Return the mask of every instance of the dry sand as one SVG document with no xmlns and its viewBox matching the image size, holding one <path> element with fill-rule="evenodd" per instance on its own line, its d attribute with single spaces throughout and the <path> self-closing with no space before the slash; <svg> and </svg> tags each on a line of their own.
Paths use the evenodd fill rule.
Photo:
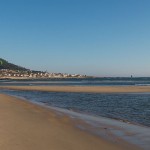
<svg viewBox="0 0 150 150">
<path fill-rule="evenodd" d="M 89 133 L 78 129 L 73 126 L 73 122 L 66 116 L 59 116 L 53 111 L 47 108 L 44 108 L 40 106 L 21 100 L 17 98 L 1 94 L 0 95 L 0 150 L 101 150 L 123 150 L 128 149 L 134 150 L 134 147 L 125 146 L 124 148 L 120 145 L 115 144 L 95 136 Z"/>
<path fill-rule="evenodd" d="M 91 86 L 0 86 L 0 89 L 4 89 L 21 90 L 32 90 L 41 91 L 58 92 L 83 92 L 100 93 L 130 93 L 128 92 L 133 93 L 146 92 L 150 92 L 150 86 L 97 86 L 99 87 Z"/>
</svg>

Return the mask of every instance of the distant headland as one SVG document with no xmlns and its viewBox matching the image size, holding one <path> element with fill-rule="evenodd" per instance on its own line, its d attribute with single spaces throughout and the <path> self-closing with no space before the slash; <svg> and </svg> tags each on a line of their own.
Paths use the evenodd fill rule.
<svg viewBox="0 0 150 150">
<path fill-rule="evenodd" d="M 0 79 L 39 79 L 43 78 L 41 79 L 56 78 L 84 78 L 88 76 L 84 75 L 76 74 L 58 73 L 50 73 L 46 71 L 38 71 L 27 69 L 23 67 L 16 65 L 12 63 L 10 63 L 4 59 L 0 58 Z"/>
</svg>

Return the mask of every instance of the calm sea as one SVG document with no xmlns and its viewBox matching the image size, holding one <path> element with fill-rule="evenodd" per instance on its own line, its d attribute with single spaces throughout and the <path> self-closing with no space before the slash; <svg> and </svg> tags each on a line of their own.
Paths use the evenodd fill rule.
<svg viewBox="0 0 150 150">
<path fill-rule="evenodd" d="M 20 80 L 22 81 L 16 80 L 0 80 L 0 85 L 27 85 L 32 86 L 36 85 L 41 86 L 49 86 L 53 85 L 66 86 L 70 85 L 73 86 L 110 86 L 108 85 L 115 86 L 119 86 L 117 85 L 124 86 L 138 86 L 140 85 L 150 86 L 150 77 L 131 78 L 123 78 L 120 77 L 116 78 L 85 78 L 67 79 L 62 79 L 56 78 L 58 79 L 53 79 L 33 80 Z"/>
<path fill-rule="evenodd" d="M 98 116 L 102 116 L 110 118 L 118 119 L 135 123 L 141 124 L 146 126 L 150 126 L 150 93 L 126 93 L 106 94 L 84 93 L 72 93 L 52 92 L 48 92 L 26 91 L 0 90 L 1 92 L 17 96 L 20 96 L 27 99 L 31 101 L 43 103 L 46 105 L 48 105 L 62 108 L 83 113 L 86 113 Z M 33 85 L 42 86 L 51 86 L 55 85 L 64 86 L 107 86 L 112 85 L 110 86 L 115 86 L 119 85 L 124 86 L 139 86 L 143 85 L 150 86 L 150 78 L 87 78 L 83 79 L 60 79 L 38 80 L 25 80 L 21 81 L 1 80 L 0 85 L 24 85 L 35 86 Z"/>
<path fill-rule="evenodd" d="M 134 144 L 139 144 L 143 146 L 145 150 L 149 150 L 149 134 L 150 120 L 150 93 L 106 93 L 77 93 L 51 92 L 29 91 L 5 90 L 0 90 L 0 93 L 5 93 L 11 95 L 18 96 L 24 98 L 29 101 L 43 105 L 55 107 L 59 108 L 63 108 L 65 110 L 70 110 L 72 112 L 78 112 L 82 114 L 88 114 L 87 116 L 91 115 L 96 117 L 103 116 L 103 117 L 116 119 L 125 122 L 129 122 L 134 124 L 138 124 L 143 125 L 148 127 L 142 128 L 143 130 L 139 133 L 134 133 L 133 131 L 132 139 L 130 135 L 126 137 L 129 141 L 133 141 Z M 62 79 L 40 80 L 25 80 L 17 81 L 6 80 L 0 81 L 0 85 L 14 85 L 18 86 L 20 85 L 25 86 L 23 85 L 34 86 L 54 86 L 52 85 L 64 86 L 111 86 L 150 86 L 150 78 L 91 78 L 85 79 Z M 122 135 L 126 135 L 119 131 L 116 132 Z M 131 127 L 129 125 L 129 130 Z M 134 136 L 135 134 L 137 137 Z"/>
</svg>

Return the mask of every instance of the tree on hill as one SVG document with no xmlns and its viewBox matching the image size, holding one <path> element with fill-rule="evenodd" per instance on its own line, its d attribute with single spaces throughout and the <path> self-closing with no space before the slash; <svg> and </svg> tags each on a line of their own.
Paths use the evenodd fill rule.
<svg viewBox="0 0 150 150">
<path fill-rule="evenodd" d="M 17 70 L 22 71 L 26 71 L 29 70 L 25 68 L 14 64 L 10 63 L 7 61 L 1 58 L 0 59 L 0 69 L 4 69 Z"/>
</svg>

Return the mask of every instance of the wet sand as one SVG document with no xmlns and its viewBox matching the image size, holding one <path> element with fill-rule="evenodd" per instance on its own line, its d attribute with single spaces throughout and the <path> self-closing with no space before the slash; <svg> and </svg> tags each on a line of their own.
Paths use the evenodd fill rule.
<svg viewBox="0 0 150 150">
<path fill-rule="evenodd" d="M 118 144 L 108 141 L 89 133 L 79 129 L 74 126 L 74 122 L 67 116 L 59 115 L 54 111 L 44 107 L 13 97 L 2 94 L 0 94 L 0 150 L 49 150 L 47 149 L 56 150 L 100 150 L 100 149 L 105 150 L 124 150 L 126 149 L 131 150 L 138 150 L 132 146 L 125 143 L 123 144 Z"/>
<path fill-rule="evenodd" d="M 133 93 L 146 92 L 150 92 L 150 86 L 96 86 L 98 87 L 94 86 L 0 86 L 0 89 L 4 89 L 19 90 L 30 90 L 41 91 L 58 92 L 81 92 L 98 93 Z"/>
</svg>

